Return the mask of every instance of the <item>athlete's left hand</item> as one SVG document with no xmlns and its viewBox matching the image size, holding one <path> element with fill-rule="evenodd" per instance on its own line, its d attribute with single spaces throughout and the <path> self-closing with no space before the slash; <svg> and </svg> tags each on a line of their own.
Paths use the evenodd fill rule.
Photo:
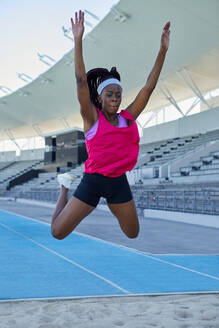
<svg viewBox="0 0 219 328">
<path fill-rule="evenodd" d="M 163 29 L 161 39 L 161 48 L 166 51 L 168 50 L 169 46 L 169 41 L 170 29 L 169 31 L 170 25 L 170 21 L 166 23 Z"/>
</svg>

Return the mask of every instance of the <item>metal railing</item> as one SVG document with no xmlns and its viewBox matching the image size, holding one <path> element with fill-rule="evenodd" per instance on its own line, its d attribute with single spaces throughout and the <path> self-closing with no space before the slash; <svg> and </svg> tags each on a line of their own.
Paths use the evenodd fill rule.
<svg viewBox="0 0 219 328">
<path fill-rule="evenodd" d="M 152 209 L 169 211 L 173 211 L 193 213 L 206 214 L 215 215 L 219 215 L 219 190 L 184 190 L 180 189 L 176 190 L 146 190 L 143 188 L 138 188 L 134 187 L 132 191 L 133 191 L 133 196 L 135 200 L 136 207 L 142 210 L 147 209 Z"/>
<path fill-rule="evenodd" d="M 35 190 L 24 192 L 26 191 L 4 191 L 0 192 L 0 196 L 3 197 L 9 197 L 15 200 L 19 198 L 23 199 L 34 200 L 45 202 L 56 203 L 58 199 L 59 193 L 60 193 L 59 190 L 43 190 L 39 189 L 41 190 Z"/>
<path fill-rule="evenodd" d="M 166 190 L 146 189 L 142 186 L 131 186 L 132 192 L 138 210 L 141 211 L 145 209 L 150 209 L 194 213 L 215 215 L 219 215 L 219 190 L 215 189 L 203 190 L 181 190 L 183 189 Z M 21 198 L 32 200 L 43 201 L 53 203 L 57 202 L 59 194 L 59 190 L 40 189 L 25 192 L 23 191 L 8 191 L 4 190 L 0 191 L 0 197 L 10 197 L 14 199 Z M 69 196 L 73 195 L 73 190 L 70 190 Z M 105 203 L 102 200 L 101 203 Z"/>
</svg>

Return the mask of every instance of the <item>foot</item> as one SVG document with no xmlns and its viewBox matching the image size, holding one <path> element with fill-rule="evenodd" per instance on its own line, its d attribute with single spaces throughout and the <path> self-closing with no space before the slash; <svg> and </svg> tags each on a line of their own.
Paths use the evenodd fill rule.
<svg viewBox="0 0 219 328">
<path fill-rule="evenodd" d="M 59 181 L 60 186 L 64 186 L 67 189 L 69 189 L 72 182 L 77 179 L 77 177 L 72 175 L 73 174 L 65 173 L 63 174 L 59 174 L 57 177 L 58 183 Z"/>
</svg>

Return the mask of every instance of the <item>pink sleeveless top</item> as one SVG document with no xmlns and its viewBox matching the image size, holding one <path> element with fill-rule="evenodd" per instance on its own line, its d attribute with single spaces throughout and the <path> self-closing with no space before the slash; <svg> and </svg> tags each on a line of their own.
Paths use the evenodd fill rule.
<svg viewBox="0 0 219 328">
<path fill-rule="evenodd" d="M 93 126 L 85 133 L 85 138 L 89 140 L 90 139 L 96 134 L 98 128 L 99 120 L 98 118 L 97 120 Z M 127 122 L 125 118 L 119 114 L 118 117 L 118 126 L 116 127 L 128 127 Z"/>
<path fill-rule="evenodd" d="M 131 171 L 136 164 L 139 151 L 139 143 L 140 139 L 136 122 L 130 113 L 126 110 L 121 110 L 120 115 L 134 122 L 131 125 L 126 127 L 120 127 L 112 126 L 107 120 L 101 111 L 97 108 L 99 116 L 99 121 L 97 131 L 93 138 L 89 139 L 86 139 L 86 145 L 88 156 L 88 158 L 85 163 L 85 168 L 84 172 L 89 173 L 98 173 L 110 177 L 119 177 L 127 171 Z"/>
</svg>

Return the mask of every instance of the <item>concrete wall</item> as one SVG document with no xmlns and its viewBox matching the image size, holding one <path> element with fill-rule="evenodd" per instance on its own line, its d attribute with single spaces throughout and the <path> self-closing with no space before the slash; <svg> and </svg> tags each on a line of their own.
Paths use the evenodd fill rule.
<svg viewBox="0 0 219 328">
<path fill-rule="evenodd" d="M 140 142 L 142 144 L 146 144 L 150 143 L 178 137 L 183 137 L 200 133 L 204 133 L 215 130 L 219 129 L 219 107 L 209 110 L 196 114 L 185 117 L 180 118 L 177 120 L 165 123 L 147 128 L 143 129 L 143 135 Z"/>
<path fill-rule="evenodd" d="M 219 96 L 218 96 L 211 98 L 207 99 L 207 103 L 213 108 L 217 107 L 218 105 L 219 107 Z M 209 109 L 207 105 L 202 102 L 200 104 L 200 110 L 201 112 Z"/>
<path fill-rule="evenodd" d="M 0 162 L 12 162 L 17 161 L 36 160 L 42 160 L 44 159 L 44 155 L 45 149 L 43 148 L 39 149 L 27 150 L 22 150 L 20 154 L 20 156 L 16 156 L 16 152 L 14 151 L 12 151 L 0 152 Z"/>
<path fill-rule="evenodd" d="M 0 162 L 12 162 L 16 160 L 16 152 L 14 151 L 7 151 L 5 152 L 0 152 Z"/>
<path fill-rule="evenodd" d="M 39 149 L 25 150 L 21 150 L 20 156 L 18 156 L 16 157 L 16 161 L 33 160 L 42 160 L 44 159 L 44 155 L 45 149 L 43 148 Z"/>
</svg>

